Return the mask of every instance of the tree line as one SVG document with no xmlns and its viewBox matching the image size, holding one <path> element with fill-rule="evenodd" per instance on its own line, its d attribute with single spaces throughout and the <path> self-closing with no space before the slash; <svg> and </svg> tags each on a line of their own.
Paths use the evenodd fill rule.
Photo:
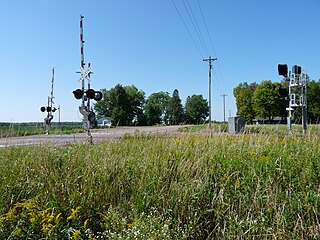
<svg viewBox="0 0 320 240">
<path fill-rule="evenodd" d="M 288 88 L 288 82 L 285 81 L 281 82 L 273 82 L 270 80 L 263 80 L 260 84 L 243 82 L 234 88 L 233 94 L 236 99 L 237 115 L 245 117 L 247 123 L 252 123 L 254 119 L 259 118 L 271 122 L 276 118 L 280 118 L 282 122 L 286 122 L 287 113 L 286 109 L 289 105 L 289 96 L 281 91 L 284 88 Z M 320 81 L 308 80 L 307 85 L 307 109 L 308 123 L 319 123 L 320 117 Z M 294 122 L 299 123 L 301 122 L 301 107 L 296 107 L 293 116 Z"/>
<path fill-rule="evenodd" d="M 120 126 L 143 126 L 160 124 L 175 125 L 186 123 L 191 124 L 197 124 L 205 122 L 207 117 L 209 116 L 209 106 L 207 100 L 201 95 L 196 95 L 188 96 L 184 106 L 183 105 L 179 95 L 179 91 L 175 88 L 171 96 L 168 92 L 160 92 L 152 93 L 147 99 L 143 90 L 138 90 L 134 85 L 128 86 L 124 86 L 118 84 L 109 90 L 105 89 L 100 89 L 103 95 L 103 99 L 95 104 L 94 108 L 97 118 L 104 117 L 111 117 L 113 125 Z"/>
</svg>

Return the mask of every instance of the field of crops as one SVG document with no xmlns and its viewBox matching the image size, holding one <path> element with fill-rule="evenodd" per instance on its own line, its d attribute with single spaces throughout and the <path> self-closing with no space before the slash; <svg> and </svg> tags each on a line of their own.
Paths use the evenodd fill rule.
<svg viewBox="0 0 320 240">
<path fill-rule="evenodd" d="M 254 133 L 255 134 L 199 136 L 192 135 L 168 137 L 160 136 L 137 135 L 93 145 L 74 144 L 61 148 L 50 146 L 15 147 L 0 149 L 0 239 L 246 239 L 320 239 L 320 135 L 314 134 L 288 136 L 284 134 Z"/>
</svg>

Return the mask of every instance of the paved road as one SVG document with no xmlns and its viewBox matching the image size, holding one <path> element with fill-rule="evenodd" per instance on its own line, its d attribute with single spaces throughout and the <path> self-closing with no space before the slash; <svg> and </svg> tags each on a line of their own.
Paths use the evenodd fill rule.
<svg viewBox="0 0 320 240">
<path fill-rule="evenodd" d="M 37 135 L 18 137 L 0 138 L 0 148 L 15 146 L 32 145 L 38 144 L 38 145 L 51 143 L 56 146 L 61 146 L 65 145 L 69 143 L 81 142 L 85 143 L 87 140 L 87 133 L 79 133 L 77 134 L 64 134 L 58 135 L 54 134 L 50 135 Z M 155 133 L 164 134 L 178 134 L 177 129 L 181 128 L 186 126 L 161 126 L 157 127 L 153 126 L 151 127 L 124 127 L 105 129 L 98 129 L 91 130 L 92 137 L 93 139 L 93 143 L 108 139 L 115 139 L 120 138 L 126 134 L 144 133 L 149 134 L 157 134 Z"/>
</svg>

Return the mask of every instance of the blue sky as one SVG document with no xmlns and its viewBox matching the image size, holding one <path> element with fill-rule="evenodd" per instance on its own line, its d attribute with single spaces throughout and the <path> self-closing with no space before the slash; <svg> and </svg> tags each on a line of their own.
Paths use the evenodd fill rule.
<svg viewBox="0 0 320 240">
<path fill-rule="evenodd" d="M 73 96 L 72 91 L 80 87 L 78 70 L 80 66 L 79 20 L 80 14 L 84 15 L 84 43 L 85 63 L 91 63 L 93 71 L 91 86 L 97 90 L 103 88 L 110 89 L 119 83 L 125 86 L 134 85 L 145 92 L 147 97 L 152 93 L 162 91 L 171 93 L 177 88 L 184 105 L 187 96 L 194 94 L 201 94 L 208 99 L 208 64 L 202 60 L 210 55 L 219 59 L 213 63 L 212 96 L 212 120 L 223 120 L 223 101 L 222 94 L 226 94 L 226 117 L 236 114 L 235 100 L 233 96 L 233 88 L 242 82 L 259 82 L 263 80 L 282 81 L 277 72 L 277 64 L 286 63 L 290 67 L 295 64 L 301 65 L 311 78 L 316 80 L 320 79 L 320 39 L 319 24 L 320 0 L 314 0 L 194 0 L 110 0 L 44 0 L 1 1 L 0 27 L 1 31 L 0 45 L 1 87 L 2 97 L 0 122 L 19 122 L 42 121 L 45 116 L 40 110 L 41 106 L 46 105 L 51 86 L 52 67 L 55 67 L 55 82 L 54 91 L 56 107 L 61 106 L 61 121 L 81 121 L 81 116 L 77 109 L 80 104 Z M 186 9 L 194 19 L 192 23 Z M 54 121 L 58 121 L 58 115 L 56 111 Z M 193 25 L 198 26 L 198 34 Z M 200 42 L 198 35 L 202 37 Z"/>
</svg>

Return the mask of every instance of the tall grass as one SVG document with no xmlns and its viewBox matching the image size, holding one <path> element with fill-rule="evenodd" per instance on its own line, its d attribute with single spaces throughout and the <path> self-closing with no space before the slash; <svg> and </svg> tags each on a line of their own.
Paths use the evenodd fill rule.
<svg viewBox="0 0 320 240">
<path fill-rule="evenodd" d="M 257 134 L 253 135 L 219 135 L 211 137 L 195 136 L 190 135 L 174 137 L 138 135 L 95 145 L 72 145 L 62 148 L 55 148 L 49 145 L 41 146 L 7 148 L 0 151 L 0 213 L 0 238 L 34 236 L 52 238 L 81 238 L 85 239 L 101 237 L 108 239 L 177 239 L 304 239 L 320 237 L 320 172 L 319 151 L 320 137 L 316 135 L 290 137 L 281 135 Z M 30 230 L 31 223 L 34 215 L 38 216 L 38 224 Z M 51 228 L 42 226 L 45 223 L 52 224 Z M 43 212 L 52 214 L 47 216 Z"/>
</svg>

